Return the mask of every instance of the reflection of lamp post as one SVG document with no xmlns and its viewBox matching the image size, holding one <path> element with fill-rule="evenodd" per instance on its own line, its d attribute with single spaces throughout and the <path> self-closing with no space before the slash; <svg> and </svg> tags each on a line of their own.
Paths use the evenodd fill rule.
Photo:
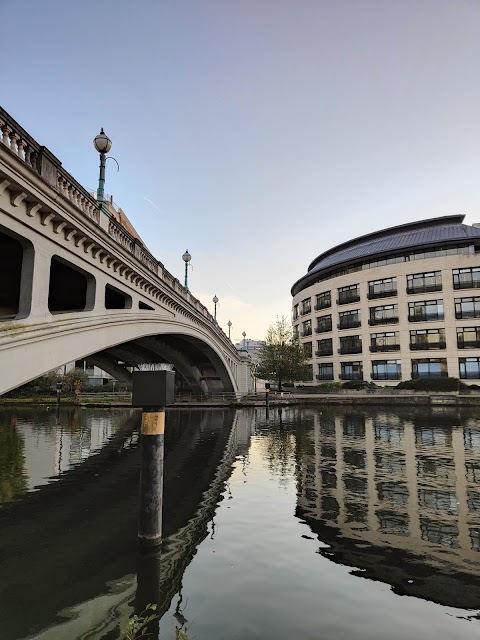
<svg viewBox="0 0 480 640">
<path fill-rule="evenodd" d="M 242 332 L 243 340 L 243 348 L 246 349 L 246 332 L 244 331 Z"/>
<path fill-rule="evenodd" d="M 111 140 L 105 134 L 102 127 L 100 134 L 97 135 L 93 141 L 95 149 L 100 153 L 100 167 L 99 180 L 97 192 L 97 201 L 101 208 L 102 204 L 103 206 L 104 198 L 105 170 L 106 160 L 106 154 L 110 151 L 112 144 Z"/>
<path fill-rule="evenodd" d="M 216 323 L 217 305 L 217 304 L 219 300 L 217 296 L 215 294 L 212 300 L 214 303 L 214 319 Z"/>
<path fill-rule="evenodd" d="M 188 250 L 188 248 L 184 254 L 183 253 L 182 259 L 184 260 L 185 264 L 185 274 L 184 285 L 185 289 L 187 292 L 189 291 L 188 286 L 188 269 L 189 263 L 191 259 L 191 254 L 189 254 Z"/>
<path fill-rule="evenodd" d="M 231 330 L 232 322 L 229 320 L 227 324 L 228 326 L 228 338 L 231 339 Z"/>
</svg>

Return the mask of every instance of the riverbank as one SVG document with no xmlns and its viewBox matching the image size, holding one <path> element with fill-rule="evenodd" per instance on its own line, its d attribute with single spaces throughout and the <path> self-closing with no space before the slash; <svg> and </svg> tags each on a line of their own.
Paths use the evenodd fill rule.
<svg viewBox="0 0 480 640">
<path fill-rule="evenodd" d="M 387 391 L 377 390 L 343 390 L 338 392 L 320 393 L 271 393 L 269 400 L 270 407 L 279 407 L 296 405 L 349 406 L 410 406 L 414 405 L 423 407 L 438 406 L 480 406 L 480 392 L 419 392 L 404 390 Z M 177 399 L 173 407 L 182 408 L 203 407 L 207 408 L 224 407 L 265 407 L 265 393 L 246 396 L 239 400 L 231 398 L 197 399 L 193 398 L 189 399 L 181 398 Z M 61 406 L 74 406 L 98 408 L 112 408 L 119 407 L 123 408 L 131 406 L 131 402 L 124 394 L 121 399 L 101 397 L 97 400 L 90 397 L 86 403 L 82 398 L 70 397 L 62 398 Z M 44 406 L 56 408 L 56 397 L 43 396 L 24 398 L 0 398 L 0 406 Z"/>
</svg>

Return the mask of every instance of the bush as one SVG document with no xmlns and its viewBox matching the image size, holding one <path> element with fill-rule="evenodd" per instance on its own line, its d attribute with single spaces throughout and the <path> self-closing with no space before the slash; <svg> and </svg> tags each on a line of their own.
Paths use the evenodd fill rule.
<svg viewBox="0 0 480 640">
<path fill-rule="evenodd" d="M 444 378 L 420 378 L 402 382 L 398 384 L 396 388 L 401 389 L 407 389 L 421 391 L 441 392 L 456 391 L 467 387 L 458 378 L 450 377 Z"/>
<path fill-rule="evenodd" d="M 373 389 L 379 387 L 375 383 L 362 380 L 349 380 L 343 384 L 342 388 L 345 389 L 359 390 L 364 389 Z"/>
</svg>

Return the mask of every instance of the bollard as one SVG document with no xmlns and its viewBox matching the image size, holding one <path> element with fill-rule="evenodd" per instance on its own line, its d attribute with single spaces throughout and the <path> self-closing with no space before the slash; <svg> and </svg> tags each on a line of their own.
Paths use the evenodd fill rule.
<svg viewBox="0 0 480 640">
<path fill-rule="evenodd" d="M 141 443 L 140 498 L 138 526 L 138 544 L 143 547 L 149 547 L 161 544 L 162 538 L 163 467 L 164 451 L 165 406 L 173 404 L 174 399 L 174 372 L 167 370 L 152 370 L 148 371 L 135 371 L 133 375 L 132 406 L 142 408 Z"/>
</svg>

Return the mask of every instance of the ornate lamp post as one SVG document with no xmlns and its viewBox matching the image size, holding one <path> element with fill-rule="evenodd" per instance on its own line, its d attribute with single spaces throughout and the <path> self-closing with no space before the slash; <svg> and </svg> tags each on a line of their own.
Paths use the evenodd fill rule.
<svg viewBox="0 0 480 640">
<path fill-rule="evenodd" d="M 183 261 L 184 259 L 185 265 L 185 273 L 184 286 L 186 291 L 189 292 L 188 285 L 188 267 L 191 259 L 191 255 L 188 251 L 188 248 L 185 253 L 182 256 Z"/>
<path fill-rule="evenodd" d="M 228 338 L 231 339 L 231 332 L 232 322 L 229 320 L 227 324 L 228 326 Z"/>
<path fill-rule="evenodd" d="M 215 294 L 212 300 L 214 303 L 214 319 L 216 322 L 217 304 L 219 300 L 217 296 Z"/>
<path fill-rule="evenodd" d="M 106 161 L 106 155 L 110 150 L 112 146 L 112 142 L 104 132 L 103 127 L 100 133 L 95 138 L 93 142 L 95 149 L 100 153 L 100 165 L 99 182 L 97 192 L 97 201 L 102 208 L 104 200 L 105 169 Z"/>
<path fill-rule="evenodd" d="M 246 332 L 244 331 L 242 332 L 243 340 L 243 348 L 246 349 Z"/>
</svg>

